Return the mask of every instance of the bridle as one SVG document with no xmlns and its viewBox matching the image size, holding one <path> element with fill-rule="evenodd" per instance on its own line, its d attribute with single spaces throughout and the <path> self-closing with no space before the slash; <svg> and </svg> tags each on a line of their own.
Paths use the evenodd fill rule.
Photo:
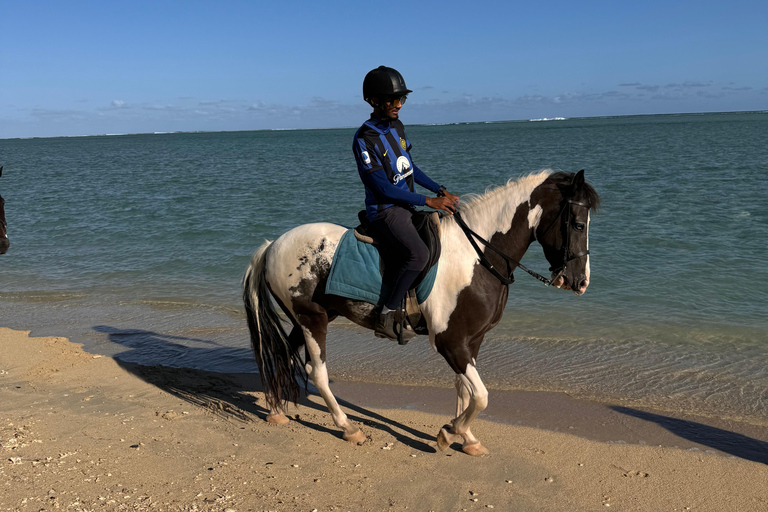
<svg viewBox="0 0 768 512">
<path fill-rule="evenodd" d="M 566 232 L 565 241 L 562 248 L 563 258 L 561 267 L 550 267 L 549 271 L 557 274 L 550 279 L 525 267 L 522 263 L 512 258 L 468 227 L 458 211 L 454 213 L 453 217 L 466 236 L 477 254 L 481 264 L 504 285 L 508 285 L 514 282 L 513 270 L 517 266 L 533 277 L 549 286 L 565 273 L 567 265 L 570 261 L 589 255 L 589 250 L 574 254 L 570 254 L 570 235 L 571 229 L 570 225 L 571 215 L 569 204 L 589 208 L 589 203 L 567 199 L 564 203 L 559 213 L 541 236 L 546 236 L 557 220 L 563 217 L 563 225 Z M 487 258 L 478 245 L 477 241 L 503 258 L 507 265 L 507 277 L 500 273 Z M 538 237 L 534 229 L 534 239 L 538 241 Z M 567 212 L 566 216 L 562 217 L 565 210 Z"/>
<path fill-rule="evenodd" d="M 544 232 L 542 236 L 546 236 L 557 220 L 562 217 L 564 210 L 567 214 L 563 220 L 563 226 L 565 226 L 565 241 L 562 249 L 563 255 L 562 266 L 555 268 L 554 266 L 549 268 L 550 272 L 558 274 L 551 280 L 552 282 L 564 274 L 566 269 L 567 263 L 585 256 L 589 255 L 589 250 L 584 251 L 577 254 L 570 254 L 570 240 L 571 230 L 570 226 L 571 216 L 571 211 L 568 205 L 574 205 L 584 207 L 589 209 L 590 205 L 584 202 L 567 199 L 564 203 L 558 215 L 547 228 Z M 534 229 L 534 239 L 538 241 L 539 237 L 536 233 L 536 229 Z"/>
</svg>

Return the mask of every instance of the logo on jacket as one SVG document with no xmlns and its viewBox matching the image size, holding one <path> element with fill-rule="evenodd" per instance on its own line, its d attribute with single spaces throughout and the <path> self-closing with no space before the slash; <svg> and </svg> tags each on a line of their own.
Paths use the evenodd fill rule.
<svg viewBox="0 0 768 512">
<path fill-rule="evenodd" d="M 407 157 L 403 156 L 399 156 L 396 162 L 396 166 L 398 174 L 395 174 L 393 178 L 393 183 L 396 184 L 407 177 L 411 175 L 413 172 L 411 168 L 410 162 Z"/>
<path fill-rule="evenodd" d="M 403 150 L 407 150 L 407 144 L 405 139 L 404 138 L 400 138 L 400 146 L 401 146 Z"/>
<path fill-rule="evenodd" d="M 363 151 L 361 155 L 364 163 L 367 165 L 369 165 L 371 164 L 371 160 L 369 155 L 367 151 Z"/>
</svg>

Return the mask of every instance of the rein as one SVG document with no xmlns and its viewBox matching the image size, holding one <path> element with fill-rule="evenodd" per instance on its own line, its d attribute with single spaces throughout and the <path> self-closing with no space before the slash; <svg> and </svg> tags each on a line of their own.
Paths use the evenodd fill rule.
<svg viewBox="0 0 768 512">
<path fill-rule="evenodd" d="M 570 222 L 570 209 L 566 207 L 570 204 L 589 208 L 589 204 L 568 199 L 558 215 L 544 232 L 545 236 L 555 223 L 562 215 L 564 210 L 568 212 L 565 219 L 566 237 L 563 247 L 563 264 L 555 270 L 550 266 L 550 271 L 557 274 L 551 279 L 547 278 L 540 274 L 527 268 L 520 262 L 509 256 L 479 235 L 467 226 L 459 212 L 455 212 L 453 216 L 477 254 L 481 264 L 504 285 L 508 285 L 514 283 L 514 266 L 518 267 L 536 279 L 549 286 L 564 273 L 568 262 L 589 255 L 589 250 L 573 255 L 569 255 L 570 230 L 567 226 Z M 502 257 L 506 261 L 508 274 L 506 277 L 498 271 L 488 259 L 480 248 L 475 239 Z M 534 232 L 534 239 L 538 240 L 535 229 Z"/>
<path fill-rule="evenodd" d="M 517 266 L 535 278 L 548 286 L 552 284 L 551 280 L 527 268 L 521 263 L 507 255 L 468 227 L 462 218 L 458 210 L 453 216 L 475 250 L 482 265 L 504 285 L 508 285 L 514 282 L 514 275 L 513 277 L 514 266 Z M 507 264 L 508 276 L 504 276 L 492 265 L 478 245 L 475 238 L 484 245 L 495 252 L 504 259 Z M 512 263 L 512 268 L 509 267 Z"/>
</svg>

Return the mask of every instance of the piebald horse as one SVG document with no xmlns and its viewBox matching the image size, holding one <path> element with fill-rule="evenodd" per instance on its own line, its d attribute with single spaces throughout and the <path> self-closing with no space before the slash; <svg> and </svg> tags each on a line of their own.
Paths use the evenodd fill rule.
<svg viewBox="0 0 768 512">
<path fill-rule="evenodd" d="M 0 195 L 0 254 L 5 254 L 10 246 L 7 234 L 7 227 L 4 208 L 4 199 Z M 0 178 L 2 175 L 3 167 L 0 165 Z"/>
<path fill-rule="evenodd" d="M 459 208 L 463 225 L 475 234 L 469 236 L 453 216 L 442 219 L 441 238 L 442 252 L 431 294 L 421 306 L 427 323 L 430 345 L 444 357 L 456 375 L 455 384 L 458 396 L 456 417 L 437 434 L 437 447 L 444 451 L 453 441 L 463 442 L 462 451 L 471 455 L 488 454 L 487 450 L 470 431 L 470 424 L 487 405 L 488 393 L 476 369 L 476 361 L 483 336 L 499 322 L 506 304 L 513 271 L 533 241 L 541 245 L 552 270 L 551 285 L 581 295 L 587 290 L 590 277 L 588 242 L 590 211 L 598 208 L 600 200 L 596 192 L 584 179 L 583 170 L 576 174 L 545 170 L 514 180 L 474 197 Z M 286 423 L 285 406 L 289 401 L 297 402 L 300 394 L 299 378 L 306 381 L 308 375 L 324 400 L 337 426 L 343 430 L 343 439 L 361 445 L 367 438 L 341 409 L 331 391 L 326 363 L 326 339 L 328 323 L 340 315 L 368 329 L 374 329 L 378 309 L 372 304 L 326 294 L 325 285 L 337 245 L 347 228 L 329 223 L 314 223 L 298 226 L 273 241 L 266 241 L 254 254 L 243 279 L 243 294 L 251 340 L 270 411 L 266 420 L 272 423 Z M 272 301 L 272 297 L 290 321 L 293 328 L 287 333 Z M 505 268 L 507 280 L 499 272 Z M 302 346 L 305 353 L 304 362 L 301 358 Z"/>
</svg>

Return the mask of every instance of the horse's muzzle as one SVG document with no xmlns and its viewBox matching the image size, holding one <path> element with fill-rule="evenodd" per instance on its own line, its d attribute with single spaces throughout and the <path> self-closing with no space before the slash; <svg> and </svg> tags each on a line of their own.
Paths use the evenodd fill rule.
<svg viewBox="0 0 768 512">
<path fill-rule="evenodd" d="M 570 289 L 566 287 L 565 276 L 561 274 L 559 275 L 553 275 L 551 279 L 552 279 L 551 283 L 555 288 L 562 289 Z"/>
<path fill-rule="evenodd" d="M 578 284 L 572 288 L 573 292 L 577 295 L 581 295 L 585 293 L 589 285 L 589 278 L 583 275 L 578 279 Z"/>
<path fill-rule="evenodd" d="M 587 288 L 589 285 L 589 279 L 584 275 L 580 276 L 577 281 L 576 285 L 567 282 L 565 275 L 560 275 L 556 277 L 553 276 L 552 286 L 560 289 L 573 291 L 576 295 L 581 295 L 585 293 Z"/>
</svg>

